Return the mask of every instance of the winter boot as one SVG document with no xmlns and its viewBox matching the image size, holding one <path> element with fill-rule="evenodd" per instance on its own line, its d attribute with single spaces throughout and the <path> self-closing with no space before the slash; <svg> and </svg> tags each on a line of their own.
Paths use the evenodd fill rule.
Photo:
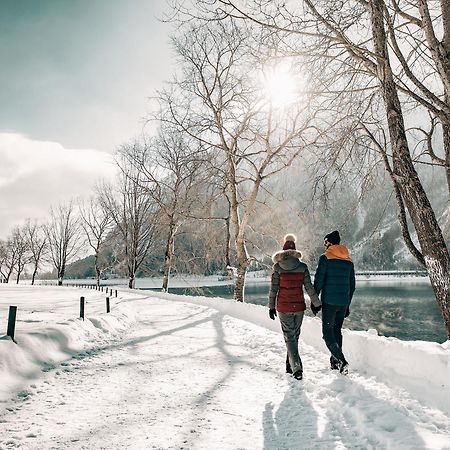
<svg viewBox="0 0 450 450">
<path fill-rule="evenodd" d="M 332 355 L 330 358 L 330 366 L 331 370 L 339 370 L 339 360 Z"/>
<path fill-rule="evenodd" d="M 300 367 L 300 369 L 298 369 L 293 373 L 293 377 L 298 380 L 302 380 L 303 376 L 303 371 Z"/>
<path fill-rule="evenodd" d="M 347 375 L 348 373 L 349 366 L 346 360 L 345 359 L 343 360 L 338 362 L 339 370 L 340 373 L 344 375 Z"/>
</svg>

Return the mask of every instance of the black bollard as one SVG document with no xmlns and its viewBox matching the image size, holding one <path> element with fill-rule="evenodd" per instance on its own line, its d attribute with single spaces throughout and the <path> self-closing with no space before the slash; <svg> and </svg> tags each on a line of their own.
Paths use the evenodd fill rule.
<svg viewBox="0 0 450 450">
<path fill-rule="evenodd" d="M 106 297 L 106 312 L 109 313 L 110 313 L 110 298 L 108 297 Z"/>
<path fill-rule="evenodd" d="M 84 297 L 80 297 L 80 319 L 81 317 L 84 321 L 85 315 L 85 299 Z"/>
<path fill-rule="evenodd" d="M 10 306 L 9 309 L 8 325 L 7 330 L 7 336 L 11 337 L 11 338 L 14 342 L 15 330 L 16 316 L 17 310 L 17 306 Z"/>
</svg>

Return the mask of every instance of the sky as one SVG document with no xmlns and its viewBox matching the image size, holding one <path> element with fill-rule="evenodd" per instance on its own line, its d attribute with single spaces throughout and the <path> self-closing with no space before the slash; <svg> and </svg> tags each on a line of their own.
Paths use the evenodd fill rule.
<svg viewBox="0 0 450 450">
<path fill-rule="evenodd" d="M 25 219 L 24 214 L 45 216 L 50 205 L 91 191 L 96 175 L 108 179 L 112 178 L 111 156 L 118 147 L 141 133 L 149 110 L 149 97 L 171 77 L 172 66 L 169 39 L 171 26 L 160 21 L 166 8 L 165 1 L 147 0 L 1 0 L 0 5 L 0 150 L 0 205 L 1 211 L 0 238 L 4 238 L 14 224 Z M 87 165 L 95 165 L 95 169 L 85 169 Z"/>
<path fill-rule="evenodd" d="M 285 346 L 278 319 L 270 321 L 266 307 L 216 298 L 194 297 L 118 288 L 118 296 L 110 296 L 111 313 L 105 313 L 105 292 L 84 288 L 0 284 L 0 312 L 12 303 L 18 307 L 15 341 L 0 335 L 0 448 L 55 449 L 187 449 L 342 450 L 349 449 L 442 450 L 450 448 L 450 381 L 448 375 L 450 340 L 443 344 L 419 341 L 406 341 L 378 336 L 376 330 L 360 331 L 344 330 L 344 349 L 351 371 L 345 376 L 329 369 L 329 355 L 321 336 L 321 320 L 317 317 L 304 317 L 299 344 L 305 378 L 300 381 L 285 373 Z M 79 296 L 85 296 L 85 320 L 79 319 Z"/>
</svg>

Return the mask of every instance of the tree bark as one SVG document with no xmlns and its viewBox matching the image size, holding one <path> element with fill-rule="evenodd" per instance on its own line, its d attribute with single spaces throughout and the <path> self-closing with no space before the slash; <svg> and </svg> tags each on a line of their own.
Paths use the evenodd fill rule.
<svg viewBox="0 0 450 450">
<path fill-rule="evenodd" d="M 409 150 L 404 124 L 402 110 L 389 60 L 386 33 L 384 26 L 383 13 L 384 4 L 383 0 L 371 0 L 371 24 L 375 51 L 377 55 L 377 73 L 384 102 L 392 150 L 393 170 L 394 175 L 399 182 L 398 185 L 417 234 L 433 290 L 435 295 L 445 323 L 447 334 L 450 339 L 450 256 L 440 228 L 432 208 L 414 167 Z"/>
<path fill-rule="evenodd" d="M 235 287 L 234 292 L 234 300 L 241 302 L 245 301 L 244 300 L 245 286 L 246 276 L 248 265 L 248 260 L 241 259 L 237 268 L 236 275 Z"/>
</svg>

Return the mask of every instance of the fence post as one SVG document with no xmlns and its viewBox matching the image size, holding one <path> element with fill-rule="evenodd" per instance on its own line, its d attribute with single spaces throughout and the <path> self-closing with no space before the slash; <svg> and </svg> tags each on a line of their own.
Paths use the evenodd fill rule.
<svg viewBox="0 0 450 450">
<path fill-rule="evenodd" d="M 7 336 L 11 337 L 11 338 L 14 342 L 15 328 L 17 306 L 10 306 L 9 309 L 8 325 L 7 330 Z"/>
<path fill-rule="evenodd" d="M 106 312 L 109 313 L 110 313 L 110 298 L 108 297 L 106 297 Z"/>
<path fill-rule="evenodd" d="M 81 317 L 84 321 L 85 315 L 85 299 L 84 297 L 80 297 L 80 319 Z"/>
<path fill-rule="evenodd" d="M 106 289 L 106 293 L 108 293 L 109 288 L 107 286 Z"/>
<path fill-rule="evenodd" d="M 115 296 L 116 298 L 118 294 L 117 293 L 117 288 L 115 291 Z"/>
</svg>

